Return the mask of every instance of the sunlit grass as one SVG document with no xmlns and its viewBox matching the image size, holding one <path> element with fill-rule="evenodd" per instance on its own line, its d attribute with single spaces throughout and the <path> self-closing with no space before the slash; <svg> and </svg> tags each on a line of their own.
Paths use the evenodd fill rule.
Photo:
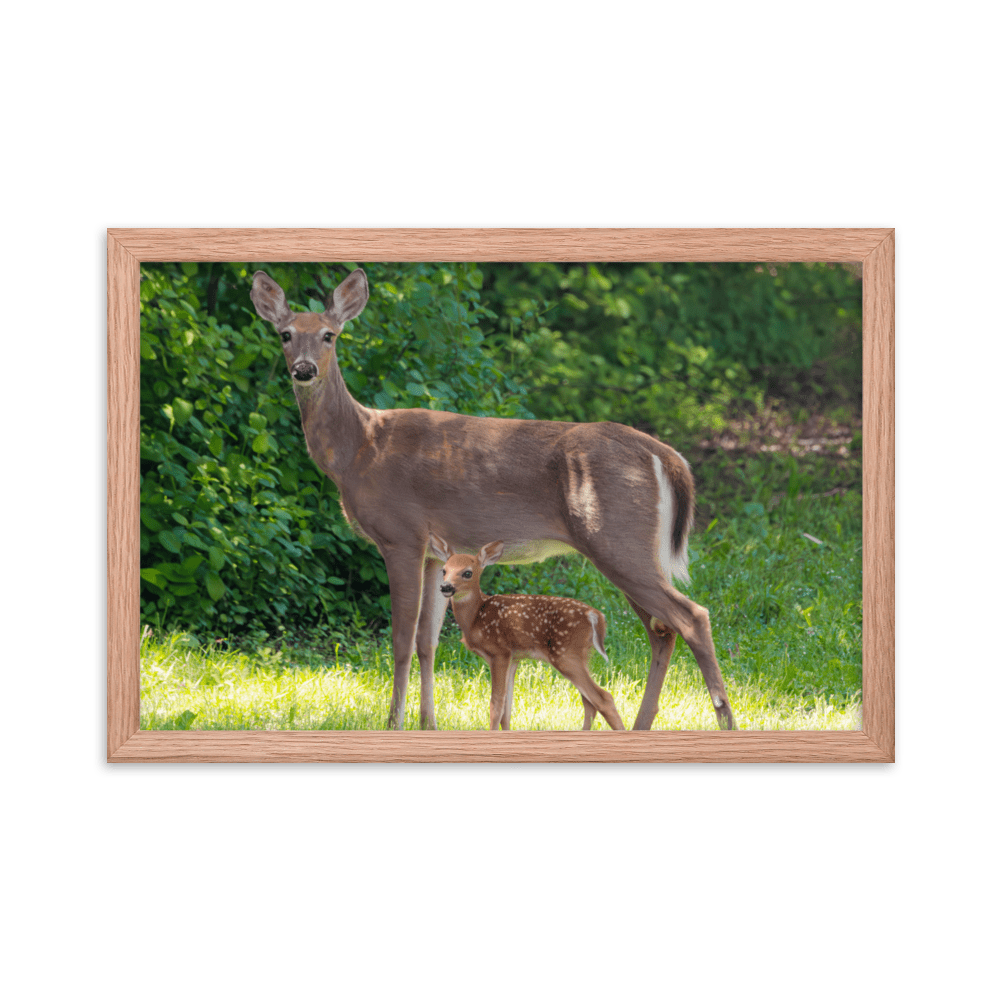
<svg viewBox="0 0 1000 1000">
<path fill-rule="evenodd" d="M 690 596 L 710 609 L 717 652 L 735 716 L 742 729 L 851 729 L 860 727 L 861 647 L 860 497 L 851 495 L 780 502 L 769 512 L 759 504 L 748 504 L 742 516 L 693 538 Z M 141 727 L 147 729 L 382 729 L 387 721 L 392 685 L 391 655 L 385 637 L 360 636 L 354 645 L 226 650 L 177 633 L 147 636 L 142 643 Z M 595 655 L 591 666 L 596 681 L 611 692 L 627 726 L 636 718 L 648 671 L 649 649 L 643 630 L 618 592 L 585 560 L 574 558 L 517 568 L 499 567 L 483 583 L 487 592 L 555 593 L 584 599 L 607 614 L 609 665 Z M 486 665 L 461 645 L 458 630 L 449 614 L 438 651 L 435 674 L 435 709 L 439 729 L 487 729 L 490 681 Z M 512 727 L 519 729 L 580 729 L 583 714 L 578 692 L 546 663 L 525 662 L 517 672 Z M 716 729 L 717 722 L 703 681 L 690 651 L 679 641 L 662 692 L 655 729 Z M 414 659 L 405 727 L 419 727 L 419 680 Z"/>
</svg>

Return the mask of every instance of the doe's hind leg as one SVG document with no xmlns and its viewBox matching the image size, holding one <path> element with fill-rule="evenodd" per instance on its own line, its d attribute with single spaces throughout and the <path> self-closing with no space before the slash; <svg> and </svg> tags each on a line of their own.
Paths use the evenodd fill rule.
<svg viewBox="0 0 1000 1000">
<path fill-rule="evenodd" d="M 659 701 L 667 670 L 675 648 L 677 633 L 669 629 L 659 621 L 654 622 L 649 614 L 626 594 L 626 598 L 642 623 L 647 635 L 651 650 L 651 659 L 649 672 L 643 698 L 633 728 L 635 730 L 649 730 L 658 712 Z"/>
<path fill-rule="evenodd" d="M 652 649 L 650 673 L 640 712 L 635 728 L 649 728 L 655 715 L 669 657 L 679 633 L 694 654 L 710 695 L 720 729 L 737 729 L 715 652 L 708 611 L 673 587 L 664 584 L 660 575 L 618 583 L 646 626 Z M 660 624 L 671 634 L 661 635 L 656 627 Z M 646 616 L 651 616 L 650 624 L 646 624 Z"/>
</svg>

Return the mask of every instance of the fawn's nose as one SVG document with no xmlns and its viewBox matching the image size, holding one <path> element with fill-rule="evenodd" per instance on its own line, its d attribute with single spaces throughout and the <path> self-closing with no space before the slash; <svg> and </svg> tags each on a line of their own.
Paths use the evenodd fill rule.
<svg viewBox="0 0 1000 1000">
<path fill-rule="evenodd" d="M 454 586 L 450 583 L 443 583 L 440 588 L 441 593 L 446 596 L 450 596 L 454 594 L 455 590 Z"/>
<path fill-rule="evenodd" d="M 318 371 L 317 367 L 313 362 L 304 360 L 295 362 L 292 368 L 292 374 L 293 378 L 299 381 L 309 381 L 318 375 Z"/>
</svg>

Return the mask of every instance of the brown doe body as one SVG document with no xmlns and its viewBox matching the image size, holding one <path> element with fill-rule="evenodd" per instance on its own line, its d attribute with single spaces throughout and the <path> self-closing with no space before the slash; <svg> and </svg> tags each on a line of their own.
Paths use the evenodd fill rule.
<svg viewBox="0 0 1000 1000">
<path fill-rule="evenodd" d="M 587 663 L 593 649 L 605 658 L 606 618 L 601 612 L 576 599 L 544 595 L 483 595 L 480 585 L 482 569 L 500 560 L 504 546 L 500 540 L 484 546 L 476 556 L 455 554 L 446 541 L 431 534 L 429 542 L 431 552 L 444 563 L 439 579 L 441 592 L 449 597 L 454 616 L 461 629 L 464 645 L 487 662 L 491 673 L 490 729 L 509 729 L 513 704 L 513 686 L 519 662 L 525 659 L 545 660 L 571 681 L 580 693 L 584 708 L 583 730 L 589 730 L 596 711 L 603 715 L 612 729 L 621 730 L 625 727 L 609 693 L 594 682 Z"/>
<path fill-rule="evenodd" d="M 694 488 L 689 466 L 677 452 L 651 436 L 622 425 L 486 418 L 418 409 L 378 410 L 365 407 L 350 396 L 336 360 L 335 342 L 345 323 L 359 315 L 368 299 L 367 276 L 357 268 L 334 290 L 323 313 L 291 313 L 281 287 L 261 270 L 254 275 L 251 297 L 259 315 L 272 323 L 282 339 L 310 456 L 339 489 L 343 510 L 352 526 L 376 545 L 386 564 L 391 600 L 394 682 L 388 726 L 401 728 L 414 646 L 419 660 L 421 681 L 420 724 L 434 729 L 433 662 L 446 605 L 437 585 L 438 562 L 427 546 L 432 532 L 468 554 L 500 536 L 506 540 L 502 563 L 524 563 L 571 551 L 580 552 L 623 592 L 642 622 L 652 647 L 650 673 L 634 729 L 649 729 L 658 711 L 660 693 L 678 632 L 690 647 L 703 674 L 720 727 L 736 728 L 714 649 L 708 612 L 673 587 L 673 576 L 686 579 L 686 540 L 693 520 Z"/>
</svg>

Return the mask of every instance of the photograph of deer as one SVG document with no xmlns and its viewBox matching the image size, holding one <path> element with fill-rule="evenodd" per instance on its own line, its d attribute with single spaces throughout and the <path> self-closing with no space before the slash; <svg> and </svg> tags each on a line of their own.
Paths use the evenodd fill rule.
<svg viewBox="0 0 1000 1000">
<path fill-rule="evenodd" d="M 708 611 L 679 592 L 673 580 L 687 580 L 687 542 L 694 514 L 694 481 L 686 460 L 667 445 L 638 430 L 618 424 L 489 418 L 423 409 L 371 409 L 351 396 L 336 359 L 336 341 L 346 324 L 360 315 L 370 296 L 365 271 L 357 267 L 334 289 L 322 311 L 293 312 L 280 285 L 261 270 L 254 273 L 250 295 L 257 313 L 272 324 L 281 341 L 310 456 L 338 488 L 345 518 L 357 531 L 375 544 L 384 561 L 390 590 L 394 678 L 388 728 L 402 727 L 412 655 L 415 648 L 420 668 L 420 725 L 434 729 L 434 657 L 447 603 L 437 583 L 442 563 L 428 548 L 431 533 L 447 539 L 459 552 L 474 553 L 498 537 L 505 541 L 502 563 L 525 563 L 568 552 L 580 552 L 623 593 L 645 629 L 651 650 L 648 678 L 634 729 L 649 729 L 658 712 L 661 690 L 678 634 L 689 646 L 701 671 L 720 728 L 737 728 L 714 647 Z"/>
<path fill-rule="evenodd" d="M 584 710 L 583 730 L 590 730 L 596 711 L 617 731 L 625 728 L 610 693 L 595 683 L 588 668 L 592 649 L 609 661 L 605 650 L 606 620 L 602 613 L 580 601 L 546 595 L 483 595 L 480 584 L 482 569 L 501 560 L 505 544 L 499 540 L 485 546 L 474 556 L 456 554 L 447 542 L 431 533 L 429 541 L 430 554 L 444 563 L 438 580 L 440 592 L 446 597 L 461 631 L 464 645 L 487 662 L 491 671 L 490 729 L 510 730 L 515 678 L 519 662 L 524 659 L 544 660 L 571 681 L 580 693 Z"/>
</svg>

